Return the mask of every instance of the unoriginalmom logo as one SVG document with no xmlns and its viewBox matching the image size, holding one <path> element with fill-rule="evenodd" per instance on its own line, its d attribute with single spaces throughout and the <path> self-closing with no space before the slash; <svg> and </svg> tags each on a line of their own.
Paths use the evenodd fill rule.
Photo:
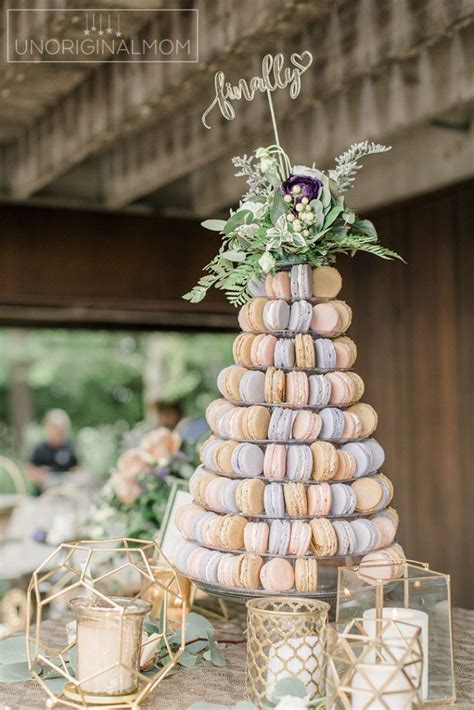
<svg viewBox="0 0 474 710">
<path fill-rule="evenodd" d="M 126 9 L 120 8 L 103 11 L 90 9 L 7 9 L 7 63 L 36 63 L 44 61 L 56 63 L 100 63 L 108 59 L 120 62 L 169 63 L 198 62 L 198 9 Z"/>
</svg>

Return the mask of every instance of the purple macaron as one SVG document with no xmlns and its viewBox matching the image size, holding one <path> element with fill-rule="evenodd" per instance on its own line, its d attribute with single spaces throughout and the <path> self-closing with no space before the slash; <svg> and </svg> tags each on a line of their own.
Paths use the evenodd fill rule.
<svg viewBox="0 0 474 710">
<path fill-rule="evenodd" d="M 356 469 L 354 475 L 355 479 L 366 475 L 374 470 L 374 461 L 371 448 L 368 446 L 366 441 L 361 441 L 359 442 L 351 442 L 343 445 L 341 448 L 352 455 L 356 462 Z"/>
<path fill-rule="evenodd" d="M 272 483 L 265 486 L 264 497 L 264 502 L 265 514 L 272 517 L 282 517 L 285 512 L 283 486 L 278 483 Z"/>
<path fill-rule="evenodd" d="M 236 480 L 229 479 L 226 483 L 222 488 L 220 492 L 219 499 L 220 506 L 223 511 L 229 513 L 239 513 L 239 508 L 236 503 L 236 491 L 238 486 L 240 482 Z"/>
<path fill-rule="evenodd" d="M 372 522 L 365 518 L 360 518 L 350 522 L 353 531 L 356 539 L 356 543 L 355 554 L 362 554 L 374 548 L 377 541 L 377 532 L 375 527 Z"/>
<path fill-rule="evenodd" d="M 321 410 L 319 413 L 322 423 L 320 438 L 324 440 L 339 440 L 342 435 L 344 427 L 344 417 L 343 413 L 340 409 L 333 407 L 329 407 Z"/>
<path fill-rule="evenodd" d="M 310 327 L 313 310 L 311 304 L 304 300 L 294 302 L 291 306 L 289 322 L 289 330 L 296 332 L 307 332 Z"/>
<path fill-rule="evenodd" d="M 290 538 L 291 529 L 289 521 L 283 520 L 273 520 L 270 527 L 269 546 L 269 553 L 273 555 L 279 555 L 283 556 L 287 554 Z"/>
<path fill-rule="evenodd" d="M 381 469 L 384 463 L 385 459 L 385 453 L 383 447 L 379 443 L 379 442 L 372 438 L 368 438 L 363 443 L 371 450 L 373 462 L 369 472 L 373 472 Z"/>
<path fill-rule="evenodd" d="M 332 496 L 330 513 L 333 515 L 350 515 L 354 512 L 356 504 L 356 497 L 350 485 L 339 483 L 335 483 L 331 485 L 331 492 Z"/>
<path fill-rule="evenodd" d="M 297 482 L 306 482 L 311 478 L 313 461 L 312 453 L 310 447 L 306 445 L 295 445 L 288 447 L 287 460 L 287 476 L 289 480 Z"/>
<path fill-rule="evenodd" d="M 269 440 L 278 442 L 281 441 L 286 441 L 290 439 L 294 420 L 296 416 L 297 412 L 288 408 L 277 407 L 273 410 L 269 425 L 268 434 Z"/>
<path fill-rule="evenodd" d="M 309 404 L 314 407 L 321 408 L 327 406 L 329 402 L 331 394 L 331 384 L 328 378 L 323 375 L 310 375 L 308 379 L 309 387 Z"/>
<path fill-rule="evenodd" d="M 312 267 L 308 264 L 299 264 L 291 266 L 290 274 L 291 294 L 293 298 L 311 298 L 312 296 L 313 283 L 312 276 Z"/>
<path fill-rule="evenodd" d="M 242 401 L 248 404 L 262 404 L 265 400 L 265 375 L 262 371 L 249 370 L 241 378 L 239 386 L 240 397 Z"/>
<path fill-rule="evenodd" d="M 335 369 L 336 365 L 336 350 L 332 341 L 327 338 L 316 338 L 315 343 L 316 357 L 317 367 L 321 369 L 329 369 L 327 370 Z"/>
<path fill-rule="evenodd" d="M 247 442 L 238 445 L 232 453 L 231 462 L 232 469 L 236 475 L 248 477 L 260 476 L 263 472 L 264 453 L 261 448 L 254 444 Z"/>
<path fill-rule="evenodd" d="M 281 338 L 277 340 L 274 353 L 274 364 L 276 368 L 290 368 L 295 366 L 295 350 L 294 341 L 289 338 Z"/>
</svg>

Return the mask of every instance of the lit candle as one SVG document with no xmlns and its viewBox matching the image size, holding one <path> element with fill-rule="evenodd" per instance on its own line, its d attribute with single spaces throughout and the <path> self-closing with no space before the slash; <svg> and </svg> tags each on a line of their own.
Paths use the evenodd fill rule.
<svg viewBox="0 0 474 710">
<path fill-rule="evenodd" d="M 109 599 L 117 606 L 106 605 L 99 600 L 84 597 L 71 600 L 71 606 L 77 619 L 77 655 L 76 678 L 84 692 L 100 695 L 117 695 L 135 692 L 138 684 L 134 672 L 139 672 L 139 667 L 144 616 L 152 608 L 150 603 L 141 599 L 113 598 Z"/>
<path fill-rule="evenodd" d="M 269 649 L 267 673 L 267 698 L 271 699 L 275 684 L 280 680 L 287 677 L 293 677 L 298 679 L 306 686 L 309 696 L 325 690 L 322 685 L 325 659 L 320 637 L 313 635 L 309 635 L 301 638 L 290 638 L 285 642 L 277 643 Z"/>
<path fill-rule="evenodd" d="M 426 700 L 428 696 L 428 642 L 429 638 L 428 631 L 428 627 L 429 619 L 428 614 L 422 611 L 407 608 L 389 607 L 385 607 L 381 610 L 383 621 L 392 620 L 403 622 L 400 626 L 401 632 L 404 638 L 408 641 L 412 638 L 414 632 L 409 626 L 415 626 L 420 628 L 420 639 L 423 655 L 423 661 L 421 685 L 421 699 Z M 363 614 L 364 626 L 368 635 L 375 636 L 377 632 L 376 627 L 376 608 L 366 610 Z M 389 628 L 382 634 L 382 638 L 386 639 L 388 635 L 393 636 L 393 630 Z M 396 656 L 396 649 L 394 653 Z"/>
<path fill-rule="evenodd" d="M 397 670 L 395 664 L 372 664 L 364 667 L 364 673 L 356 670 L 351 683 L 352 690 L 351 699 L 352 710 L 392 710 L 408 710 L 412 708 L 413 690 L 409 680 L 402 672 Z"/>
</svg>

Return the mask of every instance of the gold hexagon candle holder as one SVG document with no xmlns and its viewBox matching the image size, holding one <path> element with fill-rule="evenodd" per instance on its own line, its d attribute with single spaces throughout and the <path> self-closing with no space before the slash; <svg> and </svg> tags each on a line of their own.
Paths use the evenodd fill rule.
<svg viewBox="0 0 474 710">
<path fill-rule="evenodd" d="M 29 668 L 32 674 L 48 695 L 46 706 L 51 707 L 58 705 L 76 708 L 99 706 L 131 708 L 137 710 L 142 702 L 157 686 L 176 664 L 185 647 L 185 618 L 188 608 L 179 576 L 171 563 L 161 550 L 157 542 L 119 538 L 102 541 L 82 541 L 61 544 L 33 574 L 27 591 L 28 617 L 26 630 Z M 76 621 L 74 633 L 64 623 L 63 636 L 58 641 L 48 639 L 47 610 L 60 602 L 72 609 Z M 149 637 L 143 634 L 144 617 L 152 610 L 152 603 L 140 597 L 151 585 L 160 587 L 160 631 Z M 65 686 L 55 694 L 45 681 L 48 676 L 64 678 Z M 132 597 L 117 596 L 110 591 L 123 586 L 124 581 L 136 591 Z M 181 629 L 179 647 L 172 648 L 168 639 L 168 633 Z M 167 572 L 157 580 L 152 560 L 160 559 L 160 569 Z M 160 656 L 160 665 L 153 665 L 155 650 L 163 652 L 166 662 Z M 144 668 L 151 664 L 152 668 L 145 673 Z"/>
<path fill-rule="evenodd" d="M 247 641 L 246 686 L 247 698 L 259 707 L 264 707 L 271 698 L 276 683 L 286 677 L 297 678 L 303 682 L 310 696 L 318 698 L 324 696 L 325 654 L 325 636 L 329 604 L 318 600 L 292 597 L 267 597 L 247 601 Z"/>
<path fill-rule="evenodd" d="M 327 660 L 326 683 L 327 710 L 411 710 L 422 707 L 421 694 L 421 683 L 423 664 L 423 654 L 420 639 L 421 630 L 418 626 L 392 620 L 377 622 L 377 628 L 368 633 L 364 619 L 355 618 L 346 623 L 333 623 L 328 625 L 326 656 Z"/>
</svg>

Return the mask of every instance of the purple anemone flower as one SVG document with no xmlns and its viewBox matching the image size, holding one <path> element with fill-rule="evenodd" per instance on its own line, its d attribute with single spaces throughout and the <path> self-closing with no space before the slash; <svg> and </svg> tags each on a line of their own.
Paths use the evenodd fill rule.
<svg viewBox="0 0 474 710">
<path fill-rule="evenodd" d="M 317 178 L 306 175 L 292 175 L 282 183 L 282 189 L 284 194 L 291 195 L 299 203 L 305 196 L 310 201 L 317 198 L 320 192 L 323 183 Z M 295 186 L 300 186 L 300 191 L 296 193 L 292 192 Z"/>
</svg>

